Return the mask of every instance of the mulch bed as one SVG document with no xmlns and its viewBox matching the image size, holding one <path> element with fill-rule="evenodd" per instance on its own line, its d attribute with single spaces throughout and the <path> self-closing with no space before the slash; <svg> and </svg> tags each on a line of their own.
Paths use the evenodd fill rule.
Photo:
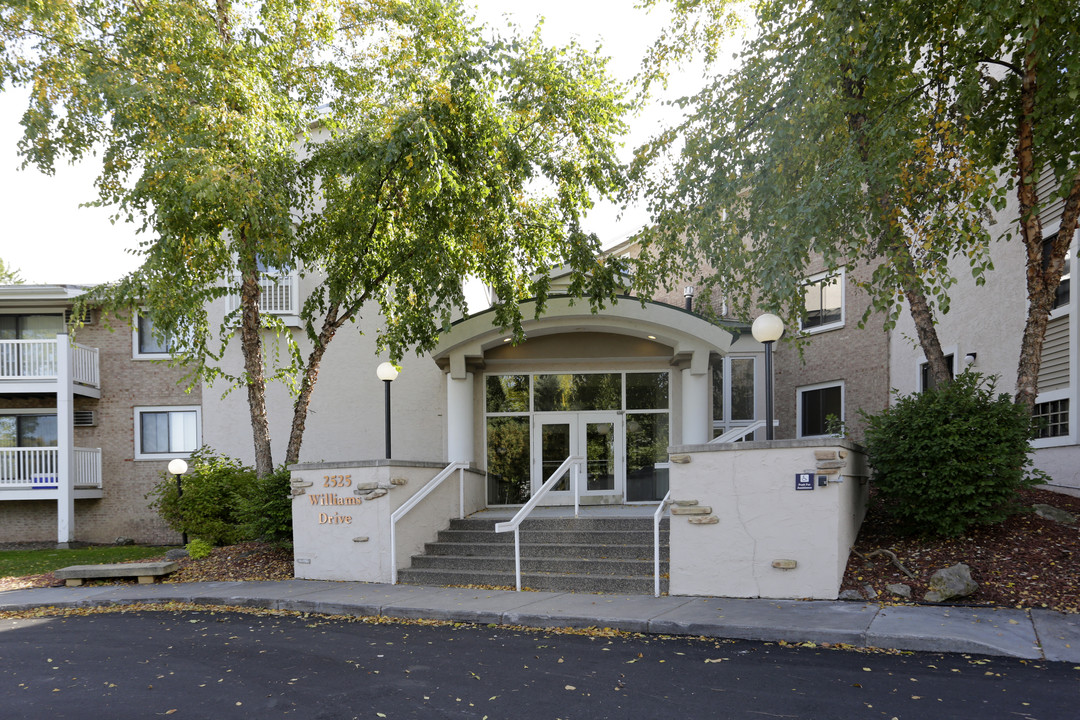
<svg viewBox="0 0 1080 720">
<path fill-rule="evenodd" d="M 855 590 L 870 598 L 865 586 L 872 587 L 878 601 L 902 603 L 906 601 L 886 591 L 886 584 L 905 584 L 912 588 L 911 602 L 919 602 L 928 590 L 928 583 L 934 571 L 960 563 L 966 563 L 979 587 L 975 594 L 955 601 L 964 604 L 1025 608 L 1046 608 L 1073 613 L 1080 612 L 1080 524 L 1064 525 L 1028 512 L 1012 516 L 999 525 L 971 530 L 960 537 L 949 539 L 929 539 L 899 535 L 873 502 L 853 550 L 866 555 L 878 549 L 889 549 L 916 578 L 907 577 L 886 555 L 877 555 L 866 562 L 853 552 L 847 566 L 842 588 Z M 1023 504 L 1029 507 L 1036 503 L 1051 505 L 1080 517 L 1080 498 L 1045 490 L 1026 490 L 1021 493 Z"/>
</svg>

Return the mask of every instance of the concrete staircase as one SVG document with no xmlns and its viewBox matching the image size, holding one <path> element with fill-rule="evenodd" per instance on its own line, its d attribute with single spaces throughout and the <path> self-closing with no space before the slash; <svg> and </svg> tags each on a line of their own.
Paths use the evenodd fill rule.
<svg viewBox="0 0 1080 720">
<path fill-rule="evenodd" d="M 522 586 L 535 590 L 652 595 L 654 590 L 653 539 L 653 522 L 651 518 L 624 517 L 606 518 L 534 518 L 524 521 L 520 530 Z M 513 533 L 495 533 L 496 520 L 466 519 L 452 521 L 449 529 L 440 531 L 436 542 L 425 544 L 425 554 L 413 557 L 411 567 L 398 571 L 399 583 L 430 586 L 471 585 L 515 586 Z M 668 585 L 668 521 L 666 517 L 661 523 L 661 591 L 666 593 Z"/>
</svg>

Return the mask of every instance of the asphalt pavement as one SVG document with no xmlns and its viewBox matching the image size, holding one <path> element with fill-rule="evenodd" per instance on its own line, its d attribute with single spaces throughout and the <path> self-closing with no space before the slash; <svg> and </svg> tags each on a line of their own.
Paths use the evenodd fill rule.
<svg viewBox="0 0 1080 720">
<path fill-rule="evenodd" d="M 1080 663 L 1080 616 L 1041 609 L 1003 609 L 957 606 L 898 606 L 846 601 L 815 601 L 669 596 L 662 597 L 551 592 L 525 592 L 347 582 L 292 580 L 273 582 L 227 582 L 96 585 L 0 591 L 0 611 L 17 611 L 45 607 L 78 607 L 173 602 L 300 611 L 318 614 L 440 620 L 500 626 L 603 628 L 657 635 L 681 635 L 750 640 L 825 643 L 903 650 L 980 654 L 1049 661 Z"/>
</svg>

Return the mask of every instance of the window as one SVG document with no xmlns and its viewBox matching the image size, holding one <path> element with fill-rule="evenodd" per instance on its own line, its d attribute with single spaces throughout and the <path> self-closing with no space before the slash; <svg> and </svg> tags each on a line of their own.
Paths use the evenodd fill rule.
<svg viewBox="0 0 1080 720">
<path fill-rule="evenodd" d="M 1067 251 L 1065 258 L 1065 263 L 1060 283 L 1056 291 L 1052 309 L 1068 306 L 1070 298 L 1071 260 L 1071 251 Z M 1048 266 L 1050 261 L 1052 250 L 1052 246 L 1057 237 L 1056 233 L 1043 240 L 1043 269 L 1045 270 Z"/>
<path fill-rule="evenodd" d="M 804 289 L 804 317 L 801 323 L 801 330 L 809 332 L 817 332 L 842 327 L 844 323 L 844 272 L 812 276 Z"/>
<path fill-rule="evenodd" d="M 144 407 L 135 409 L 135 459 L 153 459 L 179 457 L 185 457 L 199 446 L 201 434 L 201 418 L 200 409 L 196 407 Z"/>
<path fill-rule="evenodd" d="M 137 318 L 133 335 L 133 358 L 149 357 L 157 359 L 170 354 L 174 349 L 172 339 L 166 335 L 162 338 L 156 335 L 152 319 L 146 313 L 140 313 Z"/>
<path fill-rule="evenodd" d="M 844 422 L 843 383 L 832 383 L 805 387 L 798 390 L 798 407 L 799 437 L 810 437 L 828 435 L 837 430 L 834 426 Z"/>
<path fill-rule="evenodd" d="M 931 375 L 928 362 L 922 362 L 920 365 L 920 391 L 934 388 L 936 386 Z M 950 378 L 955 377 L 954 358 L 954 354 L 946 354 L 945 359 Z"/>
<path fill-rule="evenodd" d="M 712 398 L 713 438 L 717 437 L 734 428 L 751 424 L 755 419 L 755 386 L 756 360 L 751 357 L 726 357 L 715 362 L 712 368 Z"/>
<path fill-rule="evenodd" d="M 48 414 L 38 414 L 26 412 L 0 414 L 0 447 L 17 448 L 57 447 L 57 418 L 55 412 Z"/>
<path fill-rule="evenodd" d="M 1037 428 L 1035 439 L 1041 439 L 1063 437 L 1069 436 L 1069 400 L 1065 398 L 1035 404 L 1032 416 Z"/>
</svg>

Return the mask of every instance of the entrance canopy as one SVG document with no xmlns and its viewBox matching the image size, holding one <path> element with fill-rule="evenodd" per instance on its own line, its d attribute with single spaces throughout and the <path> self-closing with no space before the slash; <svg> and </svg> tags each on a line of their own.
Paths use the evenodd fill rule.
<svg viewBox="0 0 1080 720">
<path fill-rule="evenodd" d="M 734 339 L 731 331 L 676 307 L 627 297 L 595 315 L 583 300 L 572 305 L 567 297 L 550 298 L 545 315 L 535 319 L 535 301 L 522 304 L 526 341 L 515 346 L 506 329 L 492 326 L 493 310 L 457 322 L 433 353 L 433 359 L 447 374 L 447 432 L 449 461 L 475 462 L 480 457 L 489 477 L 489 504 L 512 504 L 524 501 L 568 455 L 586 457 L 583 501 L 606 503 L 660 500 L 666 490 L 666 450 L 671 443 L 694 444 L 707 442 L 710 436 L 710 360 L 728 354 Z M 566 488 L 559 487 L 548 497 L 555 502 Z"/>
</svg>

